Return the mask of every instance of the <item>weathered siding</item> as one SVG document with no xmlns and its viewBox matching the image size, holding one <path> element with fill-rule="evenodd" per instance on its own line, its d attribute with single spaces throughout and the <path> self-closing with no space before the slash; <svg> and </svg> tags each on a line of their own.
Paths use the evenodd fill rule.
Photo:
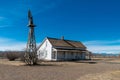
<svg viewBox="0 0 120 80">
<path fill-rule="evenodd" d="M 42 45 L 40 47 L 37 52 L 38 56 L 38 59 L 49 60 L 51 60 L 51 58 L 52 46 L 48 40 L 47 38 Z"/>
<path fill-rule="evenodd" d="M 66 56 L 65 52 L 57 52 L 57 59 L 60 60 L 64 60 L 65 58 L 65 54 Z"/>
<path fill-rule="evenodd" d="M 81 44 L 83 43 L 73 41 L 66 40 L 66 41 L 58 39 L 50 38 L 46 38 L 44 42 L 42 43 L 37 52 L 38 56 L 38 59 L 47 60 L 77 60 L 86 59 L 90 57 L 85 55 L 87 54 L 85 53 L 89 51 L 86 50 L 86 47 L 83 45 Z M 75 48 L 69 45 L 71 44 L 75 46 L 77 47 Z M 78 43 L 80 44 L 78 46 L 77 42 Z M 81 49 L 81 45 L 82 47 L 82 51 Z M 67 48 L 66 46 L 67 44 Z M 80 51 L 78 51 L 79 49 Z M 88 54 L 90 53 L 87 53 Z"/>
<path fill-rule="evenodd" d="M 85 59 L 85 53 L 72 52 L 68 52 L 60 51 L 61 52 L 57 52 L 57 59 L 60 60 L 80 60 Z"/>
</svg>

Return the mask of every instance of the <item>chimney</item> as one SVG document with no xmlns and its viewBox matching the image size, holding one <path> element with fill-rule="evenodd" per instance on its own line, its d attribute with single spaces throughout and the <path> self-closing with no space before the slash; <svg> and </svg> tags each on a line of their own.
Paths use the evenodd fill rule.
<svg viewBox="0 0 120 80">
<path fill-rule="evenodd" d="M 61 40 L 64 40 L 64 36 L 63 37 L 62 35 Z"/>
</svg>

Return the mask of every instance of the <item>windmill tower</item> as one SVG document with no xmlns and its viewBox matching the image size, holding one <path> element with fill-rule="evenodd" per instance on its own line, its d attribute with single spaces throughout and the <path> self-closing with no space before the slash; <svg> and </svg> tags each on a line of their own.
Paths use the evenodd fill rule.
<svg viewBox="0 0 120 80">
<path fill-rule="evenodd" d="M 28 16 L 29 24 L 28 25 L 29 29 L 28 42 L 27 43 L 25 55 L 24 54 L 26 64 L 30 65 L 34 65 L 37 64 L 37 55 L 36 42 L 35 38 L 34 29 L 35 25 L 33 23 L 33 19 L 30 9 L 28 12 Z"/>
</svg>

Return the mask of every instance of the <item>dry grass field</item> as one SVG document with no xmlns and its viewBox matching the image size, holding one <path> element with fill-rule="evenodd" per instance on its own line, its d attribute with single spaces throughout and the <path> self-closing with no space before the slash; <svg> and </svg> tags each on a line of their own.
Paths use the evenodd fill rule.
<svg viewBox="0 0 120 80">
<path fill-rule="evenodd" d="M 120 59 L 116 59 L 105 58 L 101 59 L 94 59 L 91 61 L 86 61 L 68 62 L 43 62 L 38 65 L 34 66 L 28 66 L 23 63 L 19 61 L 9 61 L 4 59 L 0 59 L 0 80 L 120 80 Z"/>
</svg>

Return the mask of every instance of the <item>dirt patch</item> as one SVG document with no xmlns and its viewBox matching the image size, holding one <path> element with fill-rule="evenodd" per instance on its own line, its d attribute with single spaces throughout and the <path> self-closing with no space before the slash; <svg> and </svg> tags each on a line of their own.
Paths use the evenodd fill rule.
<svg viewBox="0 0 120 80">
<path fill-rule="evenodd" d="M 24 63 L 17 61 L 0 60 L 0 80 L 90 80 L 91 77 L 91 80 L 107 80 L 112 78 L 114 80 L 118 80 L 115 78 L 119 78 L 120 73 L 119 69 L 120 71 L 120 64 L 115 64 L 103 63 L 99 62 L 95 64 L 89 64 L 89 62 L 85 62 L 81 63 L 77 62 L 43 62 L 38 65 L 34 66 L 27 66 L 23 65 L 25 66 L 22 65 L 26 63 Z M 103 79 L 101 78 L 102 76 L 103 78 Z M 15 66 L 18 65 L 20 66 Z"/>
<path fill-rule="evenodd" d="M 25 65 L 25 63 L 20 61 L 10 61 L 6 59 L 0 59 L 0 64 L 8 65 L 12 65 L 17 66 Z"/>
<path fill-rule="evenodd" d="M 111 62 L 120 63 L 120 59 L 114 59 L 110 61 L 107 62 Z"/>
<path fill-rule="evenodd" d="M 111 71 L 109 72 L 102 73 L 90 74 L 80 77 L 79 79 L 76 80 L 120 80 L 120 71 Z"/>
</svg>

